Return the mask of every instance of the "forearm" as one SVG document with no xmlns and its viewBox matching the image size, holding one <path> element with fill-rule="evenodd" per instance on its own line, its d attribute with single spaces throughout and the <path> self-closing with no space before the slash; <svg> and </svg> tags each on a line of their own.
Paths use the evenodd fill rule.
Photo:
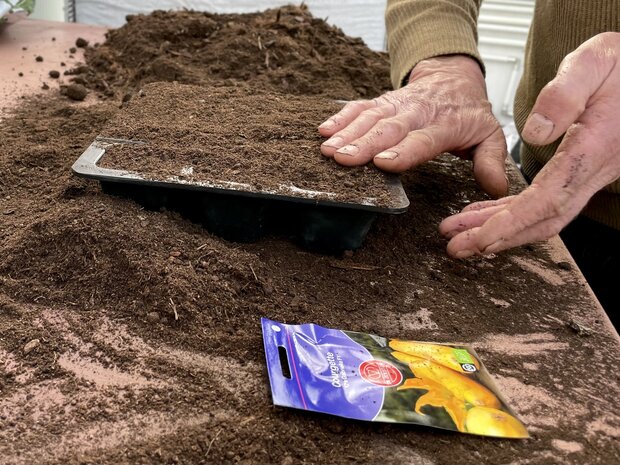
<svg viewBox="0 0 620 465">
<path fill-rule="evenodd" d="M 420 61 L 432 57 L 456 54 L 468 55 L 475 59 L 483 66 L 477 47 L 477 20 L 481 0 L 388 0 L 386 15 L 388 46 L 391 62 L 391 74 L 393 87 L 398 88 L 405 84 L 412 68 Z"/>
</svg>

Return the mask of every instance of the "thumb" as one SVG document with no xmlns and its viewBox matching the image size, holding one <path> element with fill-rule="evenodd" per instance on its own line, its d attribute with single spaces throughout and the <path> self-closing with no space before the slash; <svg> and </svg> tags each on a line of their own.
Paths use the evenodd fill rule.
<svg viewBox="0 0 620 465">
<path fill-rule="evenodd" d="M 474 176 L 477 182 L 482 189 L 494 198 L 498 198 L 507 194 L 508 186 L 508 180 L 505 173 L 505 161 L 507 154 L 506 140 L 503 132 L 499 126 L 495 132 L 477 146 L 474 151 L 473 160 L 473 165 Z"/>
<path fill-rule="evenodd" d="M 606 48 L 602 40 L 598 35 L 583 44 L 576 50 L 565 57 L 560 66 L 556 77 L 543 88 L 536 101 L 522 131 L 522 136 L 525 141 L 534 145 L 547 145 L 558 139 L 583 114 L 590 98 L 597 90 L 605 80 L 613 68 L 613 61 L 606 58 L 605 52 Z"/>
</svg>

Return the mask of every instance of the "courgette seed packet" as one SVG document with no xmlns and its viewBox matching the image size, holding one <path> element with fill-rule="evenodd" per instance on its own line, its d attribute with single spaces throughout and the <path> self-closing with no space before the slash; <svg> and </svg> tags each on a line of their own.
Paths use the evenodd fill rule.
<svg viewBox="0 0 620 465">
<path fill-rule="evenodd" d="M 288 325 L 263 318 L 261 322 L 269 377 L 274 405 L 319 412 L 357 420 L 419 424 L 466 433 L 505 438 L 528 438 L 528 431 L 502 398 L 475 351 L 465 346 L 390 339 L 369 334 L 325 328 L 314 324 Z"/>
</svg>

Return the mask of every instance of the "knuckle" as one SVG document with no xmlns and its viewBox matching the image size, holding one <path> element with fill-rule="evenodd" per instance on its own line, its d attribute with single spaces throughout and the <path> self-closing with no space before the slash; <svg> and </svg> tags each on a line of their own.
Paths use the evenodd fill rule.
<svg viewBox="0 0 620 465">
<path fill-rule="evenodd" d="M 394 118 L 390 118 L 381 120 L 377 125 L 375 132 L 389 137 L 395 137 L 400 136 L 404 137 L 407 133 L 409 129 L 406 123 L 399 119 Z"/>
<path fill-rule="evenodd" d="M 502 128 L 498 120 L 493 113 L 491 105 L 489 101 L 489 106 L 482 110 L 483 112 L 482 118 L 486 124 L 486 126 L 496 134 L 503 139 L 505 138 Z"/>
<path fill-rule="evenodd" d="M 487 115 L 492 115 L 493 108 L 492 107 L 492 103 L 490 100 L 486 99 L 482 99 L 478 101 L 478 102 L 483 112 Z"/>
<path fill-rule="evenodd" d="M 586 106 L 586 102 L 579 93 L 572 89 L 567 85 L 554 80 L 552 81 L 544 87 L 540 95 L 538 105 L 544 106 L 546 111 L 552 111 L 554 108 L 569 109 L 580 114 L 584 113 Z"/>
<path fill-rule="evenodd" d="M 520 214 L 516 211 L 511 209 L 507 209 L 507 215 L 509 216 L 512 226 L 513 230 L 517 232 L 521 232 L 530 226 L 530 221 L 524 215 Z"/>
<path fill-rule="evenodd" d="M 597 63 L 598 59 L 597 47 L 585 47 L 578 49 L 568 55 L 572 55 L 574 61 L 579 63 L 579 65 L 584 66 L 592 66 Z"/>
<path fill-rule="evenodd" d="M 432 151 L 435 146 L 435 141 L 432 135 L 430 134 L 426 131 L 419 131 L 416 135 L 416 137 L 419 143 L 425 147 L 427 151 Z"/>
<path fill-rule="evenodd" d="M 383 117 L 383 112 L 380 108 L 374 107 L 375 108 L 364 109 L 366 110 L 362 111 L 360 116 L 371 119 L 377 119 Z"/>
<path fill-rule="evenodd" d="M 368 106 L 368 102 L 364 100 L 357 100 L 355 101 L 351 101 L 345 104 L 343 110 L 354 112 L 361 112 Z"/>
<path fill-rule="evenodd" d="M 569 202 L 568 202 L 570 194 L 566 194 L 551 196 L 547 201 L 545 211 L 547 218 L 563 218 L 567 216 L 570 212 Z"/>
</svg>

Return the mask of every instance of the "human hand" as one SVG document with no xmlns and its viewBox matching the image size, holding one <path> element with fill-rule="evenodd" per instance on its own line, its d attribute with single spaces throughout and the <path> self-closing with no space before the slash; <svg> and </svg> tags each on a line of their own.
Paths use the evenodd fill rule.
<svg viewBox="0 0 620 465">
<path fill-rule="evenodd" d="M 448 253 L 457 258 L 465 258 L 475 254 L 489 254 L 520 245 L 549 238 L 556 234 L 580 212 L 595 193 L 620 177 L 620 33 L 601 33 L 587 41 L 563 60 L 556 77 L 541 91 L 523 130 L 522 138 L 532 145 L 548 145 L 566 133 L 554 156 L 539 173 L 528 188 L 518 195 L 494 201 L 480 202 L 469 205 L 460 213 L 444 220 L 440 226 L 441 233 L 450 238 Z"/>
<path fill-rule="evenodd" d="M 373 100 L 361 100 L 347 103 L 341 111 L 324 122 L 319 128 L 320 133 L 329 139 L 322 144 L 321 151 L 325 156 L 332 157 L 340 164 L 351 166 L 365 164 L 372 160 L 379 169 L 392 172 L 401 172 L 427 161 L 445 152 L 451 152 L 459 156 L 473 159 L 475 178 L 483 189 L 495 198 L 506 194 L 507 188 L 505 173 L 506 142 L 501 128 L 491 111 L 491 106 L 487 99 L 485 82 L 478 63 L 468 56 L 455 55 L 425 60 L 417 64 L 411 73 L 408 85 Z"/>
</svg>

